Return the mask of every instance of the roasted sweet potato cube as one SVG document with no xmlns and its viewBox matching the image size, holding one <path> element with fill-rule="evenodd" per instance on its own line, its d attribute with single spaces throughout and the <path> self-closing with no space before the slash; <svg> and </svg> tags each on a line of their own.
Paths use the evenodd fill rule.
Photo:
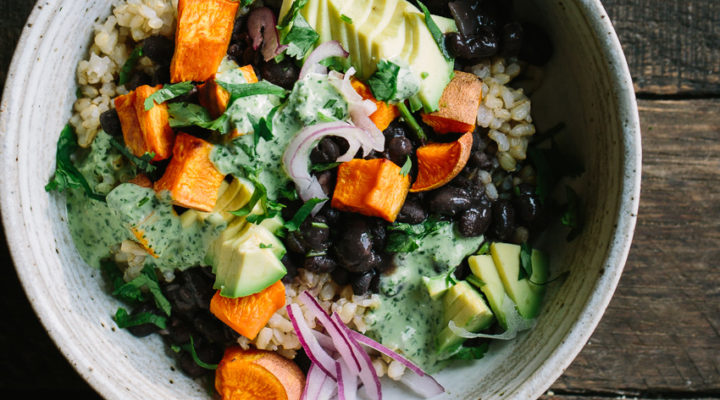
<svg viewBox="0 0 720 400">
<path fill-rule="evenodd" d="M 145 153 L 145 142 L 135 107 L 136 94 L 134 91 L 124 95 L 118 96 L 114 101 L 115 107 L 122 127 L 124 142 L 133 154 L 141 156 Z"/>
<path fill-rule="evenodd" d="M 207 109 L 213 118 L 218 118 L 226 111 L 230 98 L 230 94 L 218 84 L 215 79 L 211 79 L 198 87 L 198 96 L 200 105 Z M 258 79 L 251 64 L 239 68 L 247 84 L 248 83 L 257 83 Z"/>
<path fill-rule="evenodd" d="M 385 219 L 390 222 L 394 222 L 404 203 L 409 190 L 410 182 L 409 176 L 401 174 L 401 168 L 387 159 L 375 159 L 371 160 L 355 159 L 339 165 L 337 182 L 331 203 L 332 207 L 342 210 Z"/>
<path fill-rule="evenodd" d="M 137 156 L 142 156 L 143 154 L 151 152 L 155 154 L 153 161 L 163 160 L 169 158 L 172 152 L 175 133 L 169 125 L 169 117 L 167 104 L 156 104 L 149 110 L 145 111 L 145 100 L 163 87 L 160 85 L 153 87 L 146 85 L 138 87 L 135 91 L 135 109 L 143 136 L 145 149 L 140 153 L 133 153 Z"/>
<path fill-rule="evenodd" d="M 213 147 L 211 143 L 182 132 L 177 135 L 173 149 L 172 158 L 163 176 L 153 185 L 156 192 L 161 193 L 166 190 L 170 192 L 171 199 L 175 205 L 211 213 L 215 205 L 224 176 L 215 167 L 209 157 Z"/>
<path fill-rule="evenodd" d="M 399 109 L 395 106 L 376 99 L 372 93 L 370 88 L 360 80 L 352 78 L 351 83 L 356 92 L 364 99 L 373 101 L 377 107 L 377 109 L 374 113 L 370 115 L 370 118 L 379 130 L 383 131 L 388 127 L 390 123 L 400 115 Z"/>
<path fill-rule="evenodd" d="M 478 109 L 482 98 L 482 83 L 480 79 L 473 74 L 460 71 L 455 71 L 455 75 L 445 89 L 439 101 L 439 109 L 432 113 L 426 114 L 422 113 L 422 120 L 436 132 L 441 134 L 448 133 L 464 133 L 474 130 L 476 122 Z"/>
<path fill-rule="evenodd" d="M 171 64 L 171 81 L 174 83 L 186 81 L 205 81 L 213 77 L 224 57 L 229 46 L 239 2 L 227 0 L 179 0 L 175 52 Z"/>
</svg>

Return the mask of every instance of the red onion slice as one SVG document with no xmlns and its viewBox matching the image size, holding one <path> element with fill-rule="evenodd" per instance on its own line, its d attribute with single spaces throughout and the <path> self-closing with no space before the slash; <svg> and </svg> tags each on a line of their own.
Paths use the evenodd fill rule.
<svg viewBox="0 0 720 400">
<path fill-rule="evenodd" d="M 409 388 L 421 395 L 431 397 L 444 392 L 444 388 L 430 375 L 426 373 L 419 367 L 404 357 L 376 341 L 353 330 L 349 330 L 350 336 L 359 343 L 382 353 L 401 363 L 407 368 L 411 370 L 414 374 L 404 374 L 402 381 L 405 382 L 406 380 L 415 386 Z M 413 375 L 413 377 L 405 377 L 408 375 Z"/>
<path fill-rule="evenodd" d="M 324 373 L 337 380 L 335 368 L 335 361 L 319 343 L 315 337 L 312 330 L 308 325 L 298 304 L 291 304 L 286 307 L 288 315 L 295 330 L 299 340 L 306 353 L 312 362 L 318 366 Z"/>
<path fill-rule="evenodd" d="M 336 368 L 338 379 L 337 381 L 338 385 L 338 396 L 339 400 L 355 400 L 357 397 L 357 375 L 352 372 L 342 359 L 336 362 Z"/>
<path fill-rule="evenodd" d="M 328 69 L 319 62 L 331 57 L 341 57 L 346 58 L 349 54 L 338 41 L 329 41 L 319 45 L 309 54 L 302 67 L 299 74 L 299 79 L 303 78 L 310 73 L 327 74 Z"/>
<path fill-rule="evenodd" d="M 269 7 L 260 7 L 252 10 L 249 15 L 248 20 L 248 32 L 252 40 L 252 46 L 255 51 L 262 45 L 261 52 L 265 61 L 269 61 L 282 52 L 288 46 L 281 46 L 279 42 L 279 34 L 276 26 L 277 22 L 275 15 Z"/>
<path fill-rule="evenodd" d="M 313 363 L 310 366 L 306 379 L 306 384 L 301 397 L 301 400 L 329 400 L 335 396 L 335 392 L 337 389 L 337 384 L 333 379 L 322 371 L 323 370 Z"/>
<path fill-rule="evenodd" d="M 351 372 L 355 375 L 359 374 L 362 368 L 353 350 L 353 346 L 346 336 L 342 328 L 335 323 L 312 295 L 305 291 L 298 298 L 307 308 L 311 316 L 315 318 L 325 329 L 331 338 L 335 349 L 340 355 L 347 365 Z"/>
<path fill-rule="evenodd" d="M 343 327 L 347 334 L 353 344 L 354 351 L 364 367 L 360 373 L 360 379 L 363 385 L 366 396 L 372 400 L 382 400 L 382 388 L 381 383 L 371 359 L 367 352 L 362 347 L 359 342 L 356 341 L 351 333 L 352 332 L 362 336 L 362 335 L 348 328 L 342 321 L 338 314 L 333 314 L 331 318 L 336 321 L 339 325 Z"/>
<path fill-rule="evenodd" d="M 373 146 L 368 136 L 363 130 L 343 121 L 336 121 L 313 125 L 305 128 L 298 132 L 288 145 L 283 156 L 283 165 L 288 175 L 293 181 L 302 200 L 307 201 L 313 198 L 327 199 L 327 197 L 316 178 L 311 175 L 309 170 L 310 160 L 310 153 L 317 143 L 325 136 L 339 136 L 347 140 L 350 145 L 350 150 L 344 155 L 338 158 L 338 162 L 345 162 L 352 158 L 361 146 L 365 156 L 369 154 Z M 319 204 L 314 211 L 319 209 L 323 204 Z"/>
</svg>

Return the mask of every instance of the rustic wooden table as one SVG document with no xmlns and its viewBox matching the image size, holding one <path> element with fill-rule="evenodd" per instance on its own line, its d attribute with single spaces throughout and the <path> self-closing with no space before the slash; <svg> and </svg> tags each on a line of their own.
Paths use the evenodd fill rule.
<svg viewBox="0 0 720 400">
<path fill-rule="evenodd" d="M 635 84 L 640 109 L 643 137 L 643 169 L 642 192 L 637 230 L 623 278 L 605 315 L 586 347 L 544 398 L 567 400 L 594 400 L 622 397 L 642 399 L 720 399 L 720 231 L 720 0 L 603 0 L 604 4 L 624 46 Z M 98 398 L 61 356 L 35 317 L 20 287 L 3 239 L 0 255 L 3 268 L 0 292 L 0 394 L 17 393 L 33 398 L 48 394 L 65 394 L 80 398 Z M 30 0 L 0 0 L 0 84 L 4 81 L 14 46 L 34 3 Z"/>
</svg>

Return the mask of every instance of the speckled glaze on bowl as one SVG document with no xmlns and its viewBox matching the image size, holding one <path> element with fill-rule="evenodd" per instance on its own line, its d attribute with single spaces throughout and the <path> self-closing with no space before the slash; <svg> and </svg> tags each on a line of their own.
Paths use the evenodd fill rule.
<svg viewBox="0 0 720 400">
<path fill-rule="evenodd" d="M 598 0 L 531 0 L 515 3 L 522 7 L 521 14 L 547 28 L 555 44 L 556 55 L 546 68 L 543 88 L 533 95 L 533 112 L 539 131 L 563 121 L 571 133 L 560 138 L 564 147 L 573 149 L 584 159 L 586 173 L 572 184 L 585 200 L 586 226 L 580 237 L 568 244 L 560 231 L 544 245 L 552 251 L 551 266 L 554 274 L 570 270 L 569 279 L 551 285 L 543 312 L 535 329 L 513 341 L 492 347 L 488 356 L 479 363 L 454 366 L 437 375 L 448 390 L 443 399 L 536 399 L 559 377 L 586 343 L 613 295 L 628 254 L 636 220 L 640 190 L 641 144 L 636 102 L 624 55 L 609 19 Z M 101 289 L 99 273 L 86 265 L 75 250 L 66 223 L 65 203 L 62 196 L 46 193 L 44 187 L 53 171 L 56 139 L 69 118 L 75 95 L 75 67 L 88 49 L 94 22 L 110 14 L 111 0 L 70 1 L 39 1 L 21 38 L 7 80 L 0 111 L 1 155 L 0 181 L 3 223 L 17 272 L 36 313 L 59 348 L 76 369 L 106 399 L 208 399 L 208 390 L 175 370 L 158 337 L 139 339 L 116 327 L 110 315 L 120 305 Z M 385 398 L 409 398 L 390 383 Z"/>
</svg>

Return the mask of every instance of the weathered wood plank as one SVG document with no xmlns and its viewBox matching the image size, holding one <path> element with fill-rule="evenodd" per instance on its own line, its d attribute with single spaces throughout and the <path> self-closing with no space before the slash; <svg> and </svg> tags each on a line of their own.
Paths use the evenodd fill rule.
<svg viewBox="0 0 720 400">
<path fill-rule="evenodd" d="M 681 95 L 720 95 L 720 2 L 716 0 L 601 0 L 618 33 L 626 55 L 636 89 L 640 94 Z"/>
<path fill-rule="evenodd" d="M 589 343 L 565 374 L 553 386 L 554 390 L 571 391 L 642 393 L 683 392 L 691 391 L 720 394 L 720 248 L 720 108 L 720 100 L 697 100 L 693 101 L 640 101 L 640 107 L 643 130 L 644 175 L 638 223 L 634 242 L 624 275 L 607 312 Z"/>
</svg>

